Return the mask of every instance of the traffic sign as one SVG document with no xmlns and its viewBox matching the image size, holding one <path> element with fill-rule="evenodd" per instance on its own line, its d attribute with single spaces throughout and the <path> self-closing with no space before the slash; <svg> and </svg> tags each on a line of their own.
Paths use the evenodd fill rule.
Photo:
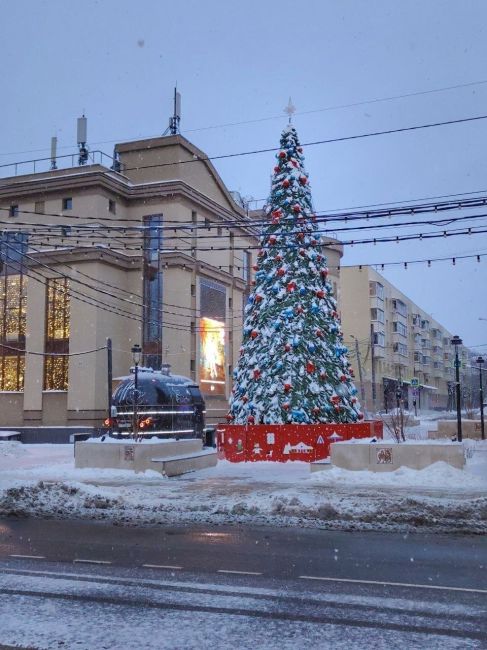
<svg viewBox="0 0 487 650">
<path fill-rule="evenodd" d="M 410 383 L 413 388 L 415 388 L 419 387 L 419 379 L 417 377 L 413 377 Z"/>
</svg>

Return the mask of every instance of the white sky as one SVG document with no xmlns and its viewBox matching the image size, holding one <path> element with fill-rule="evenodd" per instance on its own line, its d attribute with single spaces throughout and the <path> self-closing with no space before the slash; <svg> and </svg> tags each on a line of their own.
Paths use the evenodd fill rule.
<svg viewBox="0 0 487 650">
<path fill-rule="evenodd" d="M 290 95 L 299 112 L 294 120 L 303 143 L 366 132 L 487 114 L 487 83 L 433 94 L 305 114 L 300 113 L 333 106 L 487 80 L 487 4 L 483 0 L 391 2 L 387 0 L 272 2 L 167 1 L 87 0 L 80 2 L 20 0 L 1 3 L 3 28 L 0 49 L 3 94 L 0 106 L 0 164 L 48 155 L 51 135 L 57 135 L 61 154 L 74 151 L 77 118 L 84 110 L 88 118 L 88 146 L 111 153 L 114 142 L 161 134 L 167 126 L 175 80 L 182 94 L 182 133 L 211 156 L 276 146 L 286 119 L 282 111 Z M 487 165 L 484 154 L 487 121 L 305 148 L 315 206 L 318 211 L 464 192 L 487 190 Z M 385 276 L 468 345 L 487 344 L 487 305 L 487 256 L 480 262 L 440 263 L 385 271 Z M 347 248 L 343 264 L 376 263 L 487 252 L 486 234 L 452 239 Z M 215 162 L 228 187 L 259 199 L 267 197 L 273 157 L 270 153 Z M 250 124 L 207 129 L 203 127 L 261 119 Z M 487 223 L 487 219 L 478 219 L 476 225 Z"/>
</svg>

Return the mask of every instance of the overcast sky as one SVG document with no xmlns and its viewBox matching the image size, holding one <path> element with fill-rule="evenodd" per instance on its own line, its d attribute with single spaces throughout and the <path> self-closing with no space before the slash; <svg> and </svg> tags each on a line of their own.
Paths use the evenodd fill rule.
<svg viewBox="0 0 487 650">
<path fill-rule="evenodd" d="M 216 1 L 86 0 L 80 1 L 0 0 L 2 35 L 0 46 L 3 91 L 0 106 L 0 163 L 48 155 L 51 135 L 57 135 L 61 154 L 73 151 L 76 144 L 76 118 L 84 111 L 88 118 L 88 146 L 111 153 L 114 142 L 161 134 L 167 126 L 175 81 L 182 94 L 182 133 L 211 156 L 277 146 L 286 118 L 283 111 L 290 95 L 298 111 L 294 118 L 302 143 L 419 124 L 487 114 L 487 4 L 484 0 L 360 1 Z M 320 211 L 478 191 L 487 197 L 487 119 L 469 123 L 304 148 L 316 211 Z M 385 270 L 383 275 L 469 345 L 487 344 L 487 303 L 487 259 L 481 261 L 445 262 Z M 487 253 L 487 234 L 444 239 L 346 247 L 343 264 L 369 264 Z M 214 162 L 228 187 L 260 200 L 267 197 L 273 156 L 268 153 Z M 465 87 L 380 102 L 362 103 L 373 100 L 461 85 Z M 438 230 L 438 226 L 416 226 L 414 232 Z M 347 233 L 347 238 L 362 238 L 364 233 Z M 475 220 L 475 226 L 487 225 L 487 218 Z"/>
</svg>

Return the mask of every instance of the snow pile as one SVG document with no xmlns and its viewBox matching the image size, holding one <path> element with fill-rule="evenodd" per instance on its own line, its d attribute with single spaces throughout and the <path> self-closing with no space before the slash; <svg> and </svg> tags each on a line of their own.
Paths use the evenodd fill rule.
<svg viewBox="0 0 487 650">
<path fill-rule="evenodd" d="M 487 533 L 487 443 L 476 443 L 473 455 L 467 459 L 466 471 L 460 471 L 442 462 L 420 471 L 403 468 L 391 473 L 355 472 L 334 468 L 311 474 L 307 462 L 279 463 L 262 462 L 234 464 L 222 460 L 216 467 L 166 480 L 153 470 L 140 475 L 128 470 L 74 469 L 72 445 L 25 445 L 23 456 L 0 456 L 0 516 L 26 516 L 107 520 L 122 525 L 155 525 L 162 523 L 202 522 L 209 523 L 245 523 L 342 529 L 423 531 L 477 533 Z"/>
<path fill-rule="evenodd" d="M 23 456 L 26 452 L 25 446 L 21 442 L 15 441 L 0 441 L 0 457 L 16 457 Z"/>
</svg>

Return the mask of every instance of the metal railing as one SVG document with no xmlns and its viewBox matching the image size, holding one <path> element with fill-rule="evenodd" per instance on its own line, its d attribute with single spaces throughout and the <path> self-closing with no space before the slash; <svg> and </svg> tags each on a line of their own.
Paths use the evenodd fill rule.
<svg viewBox="0 0 487 650">
<path fill-rule="evenodd" d="M 52 166 L 53 159 L 49 157 L 6 163 L 0 165 L 0 177 L 5 178 L 14 176 L 48 172 L 57 169 L 66 169 L 83 166 L 79 164 L 79 152 L 61 155 L 55 158 L 56 168 Z M 100 150 L 87 151 L 88 161 L 84 164 L 99 164 L 111 168 L 114 163 L 114 158 Z"/>
</svg>

